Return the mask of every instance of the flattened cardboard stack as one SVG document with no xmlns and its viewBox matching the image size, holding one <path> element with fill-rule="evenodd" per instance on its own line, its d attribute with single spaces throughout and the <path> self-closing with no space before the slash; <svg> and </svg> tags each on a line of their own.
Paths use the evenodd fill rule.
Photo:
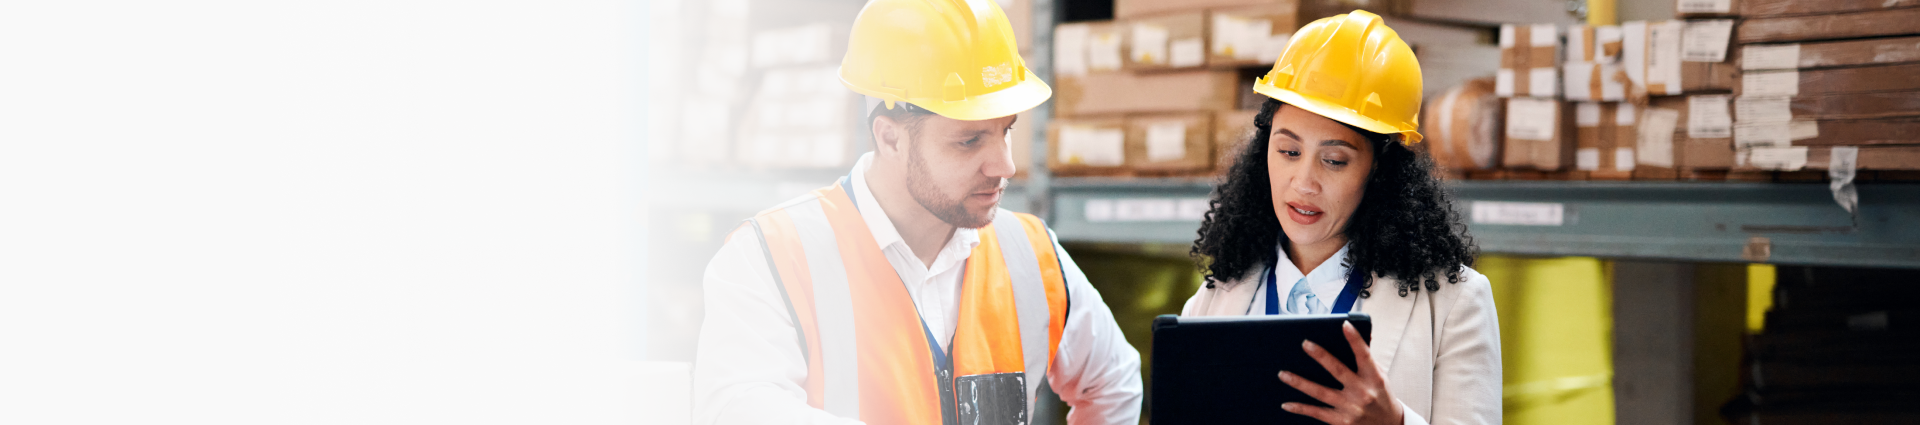
<svg viewBox="0 0 1920 425">
<path fill-rule="evenodd" d="M 1731 139 L 1733 119 L 1729 107 L 1736 71 L 1729 50 L 1736 19 L 1705 19 L 1652 22 L 1628 22 L 1622 26 L 1628 40 L 1643 38 L 1643 43 L 1629 42 L 1624 62 L 1639 62 L 1645 66 L 1629 68 L 1629 97 L 1636 98 L 1643 92 L 1648 96 L 1645 110 L 1642 114 L 1633 178 L 1637 180 L 1724 180 L 1733 164 L 1734 151 Z M 1676 14 L 1682 16 L 1714 15 L 1723 16 L 1736 12 L 1728 2 L 1695 1 L 1678 3 Z"/>
<path fill-rule="evenodd" d="M 1267 68 L 1281 54 L 1305 7 L 1297 0 L 1124 0 L 1115 3 L 1117 20 L 1059 24 L 1054 33 L 1054 116 L 1047 132 L 1050 150 L 1046 163 L 1055 174 L 1065 176 L 1190 176 L 1211 173 L 1245 128 L 1250 128 L 1253 112 L 1239 109 L 1244 97 L 1261 96 L 1245 89 L 1246 68 Z"/>
<path fill-rule="evenodd" d="M 1912 354 L 1920 348 L 1920 311 L 1906 301 L 1920 295 L 1920 286 L 1913 285 L 1920 273 L 1913 270 L 1782 266 L 1774 292 L 1775 305 L 1765 316 L 1764 331 L 1749 340 L 1744 394 L 1719 410 L 1732 423 L 1784 424 L 1869 423 L 1880 424 L 1920 422 L 1920 410 L 1912 401 L 1913 394 L 1920 394 L 1920 357 Z"/>
<path fill-rule="evenodd" d="M 1738 34 L 1742 74 L 1736 92 L 1734 141 L 1741 150 L 1736 162 L 1739 169 L 1791 171 L 1805 169 L 1827 170 L 1832 178 L 1850 178 L 1858 170 L 1920 170 L 1920 0 L 1826 0 L 1822 1 L 1744 0 Z"/>
</svg>

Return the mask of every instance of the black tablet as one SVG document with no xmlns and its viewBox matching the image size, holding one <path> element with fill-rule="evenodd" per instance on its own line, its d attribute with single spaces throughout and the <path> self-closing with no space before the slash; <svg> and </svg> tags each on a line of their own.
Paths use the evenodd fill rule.
<svg viewBox="0 0 1920 425">
<path fill-rule="evenodd" d="M 1283 369 L 1336 390 L 1343 386 L 1302 349 L 1302 340 L 1311 340 L 1335 356 L 1351 370 L 1356 368 L 1353 352 L 1342 331 L 1342 322 L 1352 322 L 1364 341 L 1370 342 L 1371 318 L 1361 313 L 1342 314 L 1199 317 L 1157 316 L 1152 326 L 1151 386 L 1147 398 L 1150 422 L 1156 425 L 1207 424 L 1318 424 L 1317 420 L 1285 411 L 1280 407 L 1283 402 L 1300 402 L 1326 406 L 1279 380 L 1276 374 Z"/>
</svg>

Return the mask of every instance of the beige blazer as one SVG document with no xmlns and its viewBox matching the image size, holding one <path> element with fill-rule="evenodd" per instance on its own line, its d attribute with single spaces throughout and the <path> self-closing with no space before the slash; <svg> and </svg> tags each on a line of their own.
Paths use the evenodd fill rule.
<svg viewBox="0 0 1920 425">
<path fill-rule="evenodd" d="M 1463 265 L 1460 282 L 1451 284 L 1442 280 L 1439 291 L 1416 291 L 1398 297 L 1396 280 L 1374 275 L 1370 297 L 1361 302 L 1360 311 L 1371 315 L 1372 327 L 1370 348 L 1377 366 L 1387 378 L 1390 393 L 1403 404 L 1408 424 L 1500 424 L 1502 419 L 1502 368 L 1497 316 L 1488 278 Z M 1246 276 L 1200 290 L 1186 302 L 1181 316 L 1220 316 L 1243 315 L 1249 311 L 1265 265 L 1252 268 Z"/>
</svg>

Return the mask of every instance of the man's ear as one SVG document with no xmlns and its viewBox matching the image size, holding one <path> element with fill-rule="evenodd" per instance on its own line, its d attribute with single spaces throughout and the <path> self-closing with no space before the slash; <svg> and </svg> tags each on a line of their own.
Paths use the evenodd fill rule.
<svg viewBox="0 0 1920 425">
<path fill-rule="evenodd" d="M 871 133 L 874 138 L 876 155 L 883 157 L 903 156 L 910 136 L 906 125 L 884 115 L 875 117 L 872 121 Z"/>
</svg>

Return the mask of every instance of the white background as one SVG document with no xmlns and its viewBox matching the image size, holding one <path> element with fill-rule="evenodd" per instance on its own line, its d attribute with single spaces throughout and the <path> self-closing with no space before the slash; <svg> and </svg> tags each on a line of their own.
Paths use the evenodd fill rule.
<svg viewBox="0 0 1920 425">
<path fill-rule="evenodd" d="M 637 405 L 642 231 L 646 52 L 643 3 L 614 1 L 487 2 L 412 0 L 242 1 L 12 1 L 0 10 L 0 424 L 192 424 L 650 423 Z"/>
</svg>

